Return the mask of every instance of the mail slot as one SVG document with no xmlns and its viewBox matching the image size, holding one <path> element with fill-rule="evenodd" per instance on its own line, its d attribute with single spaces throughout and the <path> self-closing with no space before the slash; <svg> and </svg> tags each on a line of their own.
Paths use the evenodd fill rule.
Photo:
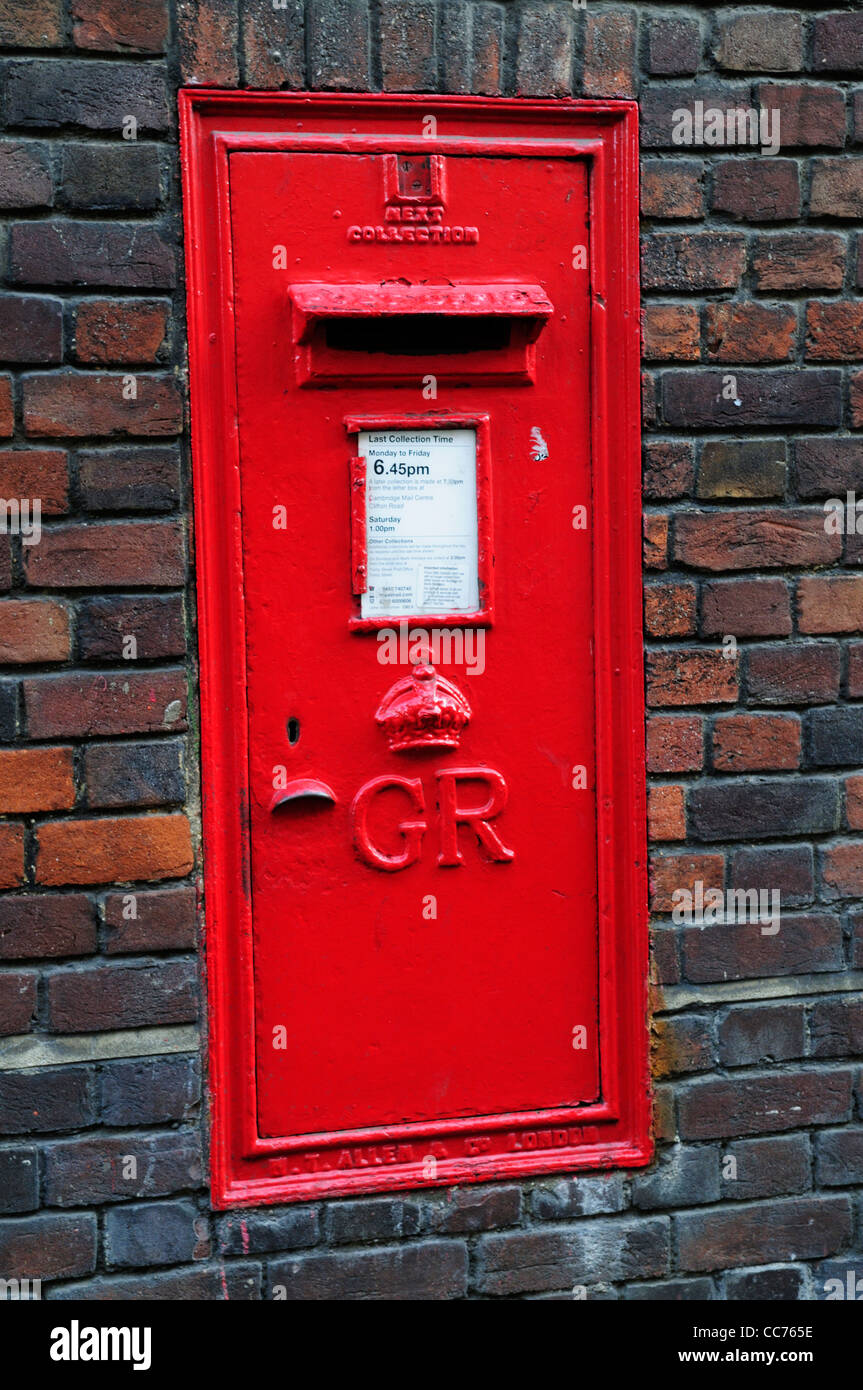
<svg viewBox="0 0 863 1390">
<path fill-rule="evenodd" d="M 470 285 L 405 284 L 399 282 L 370 285 L 296 285 L 291 288 L 297 380 L 301 384 L 372 382 L 384 378 L 415 386 L 418 378 L 417 362 L 421 360 L 423 373 L 447 384 L 506 380 L 532 382 L 535 359 L 534 342 L 553 309 L 540 285 L 500 284 Z"/>
<path fill-rule="evenodd" d="M 188 274 L 198 605 L 213 1197 L 219 1207 L 645 1163 L 650 1155 L 646 1061 L 646 903 L 641 660 L 635 105 L 191 92 L 181 94 Z"/>
</svg>

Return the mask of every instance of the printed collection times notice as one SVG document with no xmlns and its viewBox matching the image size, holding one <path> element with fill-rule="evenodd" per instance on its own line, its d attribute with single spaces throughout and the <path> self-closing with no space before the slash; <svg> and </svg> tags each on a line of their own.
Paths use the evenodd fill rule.
<svg viewBox="0 0 863 1390">
<path fill-rule="evenodd" d="M 362 595 L 362 618 L 419 616 L 425 614 L 470 613 L 478 609 L 478 544 L 475 430 L 465 428 L 446 431 L 364 431 L 359 434 L 359 453 L 366 458 L 367 592 Z"/>
</svg>

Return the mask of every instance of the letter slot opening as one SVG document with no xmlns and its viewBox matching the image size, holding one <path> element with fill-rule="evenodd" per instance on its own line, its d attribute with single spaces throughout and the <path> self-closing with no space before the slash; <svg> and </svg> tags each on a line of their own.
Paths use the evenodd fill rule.
<svg viewBox="0 0 863 1390">
<path fill-rule="evenodd" d="M 347 318 L 325 321 L 326 348 L 347 352 L 384 353 L 396 356 L 412 356 L 425 358 L 434 355 L 500 351 L 510 347 L 511 329 L 509 319 L 487 316 L 453 319 L 434 315 L 406 314 L 375 318 Z"/>
<path fill-rule="evenodd" d="M 336 385 L 386 380 L 391 383 L 416 384 L 419 371 L 450 383 L 464 381 L 530 383 L 534 380 L 537 338 L 554 309 L 541 286 L 533 284 L 410 285 L 401 282 L 376 285 L 294 285 L 290 291 L 293 349 L 298 382 L 302 385 Z"/>
</svg>

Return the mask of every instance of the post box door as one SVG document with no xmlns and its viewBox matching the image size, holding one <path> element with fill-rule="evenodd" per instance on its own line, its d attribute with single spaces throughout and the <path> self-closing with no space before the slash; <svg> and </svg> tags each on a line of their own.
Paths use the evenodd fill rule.
<svg viewBox="0 0 863 1390">
<path fill-rule="evenodd" d="M 593 605 L 589 550 L 572 526 L 573 506 L 590 494 L 588 285 L 573 285 L 572 246 L 588 242 L 586 173 L 583 160 L 521 159 L 515 184 L 503 158 L 446 158 L 447 215 L 457 225 L 483 224 L 479 244 L 415 244 L 407 267 L 403 243 L 345 242 L 346 221 L 370 222 L 383 198 L 385 155 L 238 153 L 230 159 L 249 699 L 251 883 L 254 930 L 258 1117 L 262 1135 L 295 1134 L 571 1104 L 598 1096 L 594 730 L 591 653 Z M 350 450 L 361 433 L 380 441 L 365 467 L 447 470 L 448 415 L 472 452 L 480 428 L 491 497 L 482 540 L 493 560 L 493 623 L 468 630 L 468 654 L 484 650 L 484 669 L 458 661 L 434 667 L 463 694 L 472 711 L 456 747 L 420 746 L 393 752 L 374 716 L 385 694 L 412 666 L 381 663 L 388 631 L 442 628 L 445 613 L 408 612 L 369 632 L 352 627 Z M 534 384 L 439 383 L 433 409 L 423 399 L 425 316 L 434 324 L 434 358 L 466 367 L 462 317 L 411 313 L 412 344 L 394 315 L 377 335 L 372 359 L 387 356 L 387 336 L 414 353 L 414 382 L 394 385 L 382 374 L 332 391 L 300 386 L 293 357 L 288 285 L 341 278 L 459 284 L 469 270 L 471 282 L 541 282 L 555 310 L 538 337 Z M 403 821 L 417 823 L 418 855 L 402 868 L 381 868 L 356 837 L 394 858 L 404 853 Z M 298 781 L 325 782 L 334 800 L 306 793 L 273 810 L 273 793 Z M 441 819 L 498 800 L 485 832 Z M 399 779 L 369 796 L 367 830 L 356 828 L 355 796 L 375 778 Z M 398 500 L 367 507 L 369 523 L 399 507 Z M 381 423 L 349 435 L 346 424 L 365 415 Z M 357 357 L 376 322 L 357 323 Z M 286 275 L 273 269 L 274 247 L 285 246 Z M 447 837 L 458 845 L 458 863 L 445 857 Z M 387 445 L 405 439 L 403 460 Z M 449 629 L 470 627 L 455 611 Z"/>
<path fill-rule="evenodd" d="M 442 1180 L 463 1157 L 505 1164 L 550 1148 L 557 1167 L 591 1134 L 577 1121 L 608 1110 L 612 1086 L 603 1077 L 603 972 L 598 845 L 598 705 L 596 556 L 590 531 L 596 496 L 592 278 L 578 270 L 592 254 L 590 163 L 579 151 L 488 151 L 309 148 L 231 148 L 224 163 L 231 278 L 243 650 L 228 657 L 245 690 L 243 705 L 225 713 L 244 723 L 248 1026 L 244 1161 L 263 1158 L 264 1195 L 285 1196 Z"/>
</svg>

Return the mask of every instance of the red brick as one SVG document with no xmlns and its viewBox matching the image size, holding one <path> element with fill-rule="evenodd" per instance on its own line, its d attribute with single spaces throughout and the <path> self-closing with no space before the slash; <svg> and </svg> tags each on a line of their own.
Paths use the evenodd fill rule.
<svg viewBox="0 0 863 1390">
<path fill-rule="evenodd" d="M 36 882 L 42 884 L 53 885 L 146 881 L 185 876 L 191 869 L 193 862 L 189 824 L 184 815 L 153 814 L 148 816 L 108 817 L 40 823 L 37 828 Z"/>
<path fill-rule="evenodd" d="M 862 73 L 863 69 L 863 15 L 852 13 L 831 13 L 814 16 L 813 68 L 816 73 L 828 71 Z"/>
<path fill-rule="evenodd" d="M 853 428 L 863 428 L 863 372 L 851 373 L 849 390 L 850 412 L 850 423 Z"/>
<path fill-rule="evenodd" d="M 152 965 L 98 965 L 57 972 L 48 977 L 46 988 L 48 1017 L 52 1031 L 63 1033 L 88 1032 L 194 1021 L 196 1017 L 196 977 L 193 963 L 184 961 L 163 961 Z"/>
<path fill-rule="evenodd" d="M 690 440 L 671 441 L 646 439 L 643 446 L 643 482 L 645 499 L 675 498 L 687 495 L 691 490 L 694 479 L 693 446 Z"/>
<path fill-rule="evenodd" d="M 63 1215 L 39 1214 L 5 1221 L 0 1239 L 0 1266 L 8 1278 L 49 1280 L 63 1279 L 90 1274 L 95 1270 L 98 1239 L 96 1216 L 92 1212 Z"/>
<path fill-rule="evenodd" d="M 648 233 L 642 240 L 642 289 L 689 293 L 712 289 L 733 289 L 739 285 L 744 270 L 746 255 L 745 239 L 739 232 L 701 232 L 664 231 Z"/>
<path fill-rule="evenodd" d="M 790 598 L 788 588 L 781 579 L 757 579 L 723 580 L 707 581 L 702 588 L 702 610 L 701 633 L 705 636 L 734 635 L 738 637 L 788 635 L 791 631 Z"/>
<path fill-rule="evenodd" d="M 769 715 L 731 715 L 717 719 L 713 732 L 713 764 L 717 770 L 735 772 L 794 769 L 799 766 L 801 753 L 801 728 L 799 720 L 791 716 Z"/>
<path fill-rule="evenodd" d="M 799 622 L 800 631 L 807 634 L 857 632 L 863 629 L 863 575 L 837 577 L 831 576 L 806 576 L 799 581 L 798 588 Z"/>
<path fill-rule="evenodd" d="M 169 305 L 166 301 L 144 300 L 90 300 L 80 304 L 76 319 L 76 356 L 79 361 L 104 364 L 123 363 L 154 363 L 166 336 Z"/>
<path fill-rule="evenodd" d="M 35 374 L 24 379 L 24 423 L 26 433 L 31 436 L 111 437 L 117 435 L 134 437 L 175 436 L 182 431 L 182 405 L 176 384 L 170 377 L 149 375 L 63 372 L 49 375 Z M 124 399 L 124 390 L 128 391 L 130 380 L 135 382 L 136 398 Z"/>
<path fill-rule="evenodd" d="M 750 301 L 713 304 L 706 306 L 704 313 L 705 340 L 708 360 L 726 362 L 755 363 L 789 360 L 793 354 L 796 325 L 796 313 L 788 306 L 769 306 Z"/>
<path fill-rule="evenodd" d="M 4 821 L 0 825 L 0 888 L 7 889 L 19 887 L 24 881 L 24 828 L 19 824 Z"/>
<path fill-rule="evenodd" d="M 398 92 L 423 90 L 435 86 L 437 67 L 435 48 L 436 28 L 435 7 L 431 0 L 418 0 L 410 7 L 405 6 L 398 0 L 380 0 L 380 15 L 379 32 L 384 90 Z M 558 24 L 552 29 L 557 16 L 543 15 L 548 21 L 548 28 L 543 26 L 543 38 L 551 38 L 553 33 L 558 42 L 565 38 L 563 26 Z"/>
<path fill-rule="evenodd" d="M 39 544 L 29 548 L 24 561 L 27 583 L 39 588 L 181 586 L 185 576 L 182 533 L 178 522 L 141 522 L 73 524 L 43 531 Z"/>
<path fill-rule="evenodd" d="M 745 911 L 747 920 L 712 922 L 685 928 L 682 946 L 686 978 L 692 983 L 715 983 L 743 979 L 757 979 L 825 972 L 843 968 L 842 927 L 838 917 L 825 913 L 791 914 L 786 911 L 779 886 L 768 879 L 751 889 L 747 904 L 743 890 L 737 890 L 741 913 Z M 780 893 L 780 930 L 765 934 L 762 930 L 776 900 L 770 896 L 775 890 Z M 762 919 L 760 923 L 751 919 L 756 911 L 756 896 Z"/>
<path fill-rule="evenodd" d="M 705 1022 L 704 1016 L 692 1015 L 672 1018 L 655 1018 L 652 1025 L 651 1071 L 653 1078 L 663 1078 L 711 1069 L 714 1061 L 711 1025 Z M 657 1199 L 655 1206 L 665 1206 L 666 1202 Z M 666 1191 L 666 1197 L 672 1196 Z"/>
<path fill-rule="evenodd" d="M 641 212 L 644 217 L 667 218 L 701 218 L 703 211 L 703 181 L 704 165 L 702 161 L 648 159 L 641 162 Z"/>
<path fill-rule="evenodd" d="M 643 360 L 698 361 L 700 356 L 699 339 L 700 335 L 698 311 L 695 305 L 664 304 L 652 303 L 645 306 L 642 317 Z"/>
<path fill-rule="evenodd" d="M 863 893 L 863 841 L 860 842 L 845 842 L 827 847 L 822 852 L 821 871 L 824 897 L 829 900 L 861 897 Z"/>
<path fill-rule="evenodd" d="M 643 523 L 644 566 L 649 569 L 666 569 L 669 531 L 669 519 L 666 514 L 645 514 Z"/>
<path fill-rule="evenodd" d="M 677 773 L 701 770 L 704 761 L 703 748 L 702 719 L 699 715 L 685 716 L 652 715 L 647 722 L 647 759 L 648 771 L 652 773 Z"/>
<path fill-rule="evenodd" d="M 220 0 L 179 0 L 176 11 L 176 28 L 180 51 L 181 79 L 185 83 L 231 88 L 239 85 L 238 53 L 239 49 L 238 5 Z M 346 37 L 338 27 L 336 33 L 343 44 Z"/>
<path fill-rule="evenodd" d="M 796 231 L 755 237 L 752 259 L 752 268 L 756 289 L 760 291 L 817 289 L 838 290 L 842 287 L 845 269 L 846 247 L 844 239 L 840 234 L 816 231 Z"/>
<path fill-rule="evenodd" d="M 827 303 L 813 302 L 807 306 L 806 321 L 806 356 L 808 360 L 851 361 L 863 358 L 863 305 L 850 301 L 840 301 Z"/>
<path fill-rule="evenodd" d="M 108 934 L 105 947 L 107 954 L 122 954 L 140 951 L 151 952 L 169 950 L 194 949 L 196 942 L 196 908 L 195 889 L 189 885 L 158 890 L 137 890 L 132 893 L 113 893 L 105 896 L 104 917 Z"/>
<path fill-rule="evenodd" d="M 752 647 L 747 654 L 749 698 L 759 703 L 790 705 L 826 702 L 837 699 L 839 687 L 839 648 L 837 642 L 783 644 L 773 647 Z"/>
<path fill-rule="evenodd" d="M 37 975 L 30 973 L 3 971 L 0 975 L 0 1035 L 6 1036 L 24 1033 L 32 1031 L 36 1009 L 36 991 Z M 0 949 L 2 949 L 2 938 L 0 938 Z"/>
<path fill-rule="evenodd" d="M 813 216 L 824 216 L 857 220 L 863 217 L 863 158 L 835 157 L 825 157 L 812 160 L 812 182 L 810 200 L 810 211 Z"/>
<path fill-rule="evenodd" d="M 642 424 L 644 428 L 652 428 L 657 425 L 658 417 L 658 382 L 655 374 L 642 369 L 640 382 L 641 392 L 641 408 Z"/>
<path fill-rule="evenodd" d="M 183 671 L 145 671 L 81 675 L 77 674 L 29 677 L 22 682 L 28 734 L 32 738 L 50 738 L 58 736 L 84 737 L 127 733 L 163 731 L 178 732 L 185 729 L 186 681 Z"/>
<path fill-rule="evenodd" d="M 42 893 L 34 895 L 0 897 L 0 959 L 46 958 L 85 955 L 94 953 L 97 943 L 94 910 L 86 895 L 71 893 Z"/>
<path fill-rule="evenodd" d="M 471 91 L 480 95 L 502 95 L 504 88 L 505 39 L 504 34 L 505 15 L 502 10 L 492 6 L 474 6 L 468 14 L 471 30 L 473 65 Z M 461 84 L 448 86 L 446 90 L 457 91 L 465 90 Z M 453 8 L 449 6 L 449 18 L 454 18 Z"/>
<path fill-rule="evenodd" d="M 0 750 L 0 814 L 21 813 L 69 809 L 74 805 L 75 795 L 72 748 L 46 747 L 40 748 Z"/>
<path fill-rule="evenodd" d="M 846 817 L 848 828 L 855 830 L 863 830 L 863 776 L 849 776 L 845 782 L 845 795 Z"/>
<path fill-rule="evenodd" d="M 648 793 L 648 828 L 649 838 L 653 841 L 665 841 L 684 840 L 686 836 L 684 793 L 683 787 L 674 785 L 650 787 Z"/>
<path fill-rule="evenodd" d="M 42 516 L 61 514 L 69 510 L 69 485 L 67 453 L 60 449 L 2 449 L 0 453 L 0 497 L 40 499 Z"/>
<path fill-rule="evenodd" d="M 731 658 L 724 656 L 722 652 L 690 648 L 674 648 L 647 652 L 647 682 L 648 704 L 654 707 L 682 706 L 709 703 L 735 703 L 738 692 L 738 654 Z"/>
<path fill-rule="evenodd" d="M 654 985 L 667 985 L 681 983 L 681 977 L 676 927 L 672 924 L 656 921 L 651 924 L 650 939 L 649 984 Z"/>
<path fill-rule="evenodd" d="M 0 45 L 15 48 L 39 48 L 62 47 L 64 42 L 63 29 L 63 0 L 0 0 Z"/>
<path fill-rule="evenodd" d="M 728 213 L 747 221 L 785 221 L 799 216 L 801 207 L 798 167 L 794 160 L 775 158 L 765 159 L 761 157 L 746 159 L 734 157 L 719 161 L 714 168 L 712 208 L 716 211 Z"/>
<path fill-rule="evenodd" d="M 11 383 L 11 378 L 3 375 L 0 379 L 0 437 L 11 437 L 14 432 L 14 410 Z"/>
<path fill-rule="evenodd" d="M 851 1207 L 847 1197 L 829 1197 L 819 1194 L 810 1198 L 794 1197 L 786 1200 L 682 1213 L 678 1218 L 680 1269 L 686 1271 L 720 1270 L 735 1266 L 779 1263 L 783 1261 L 820 1258 L 838 1251 L 847 1245 L 853 1225 Z"/>
<path fill-rule="evenodd" d="M 695 631 L 696 599 L 695 585 L 689 584 L 650 584 L 645 589 L 645 626 L 650 636 L 657 638 L 692 635 Z"/>
<path fill-rule="evenodd" d="M 823 564 L 838 558 L 841 552 L 841 537 L 825 533 L 823 511 L 817 509 L 786 508 L 782 509 L 753 509 L 680 514 L 676 519 L 674 553 L 675 559 L 689 566 L 715 571 L 755 569 Z"/>
<path fill-rule="evenodd" d="M 30 363 L 35 364 L 58 363 L 62 360 L 62 305 L 59 299 L 37 296 L 1 294 L 0 299 L 0 362 L 20 364 Z"/>
<path fill-rule="evenodd" d="M 850 641 L 847 645 L 848 651 L 848 663 L 847 694 L 851 699 L 863 697 L 863 643 Z"/>
<path fill-rule="evenodd" d="M 68 611 L 60 604 L 50 600 L 7 600 L 0 607 L 0 661 L 7 664 L 32 664 L 67 660 L 71 653 L 71 637 Z"/>
<path fill-rule="evenodd" d="M 739 1076 L 732 1079 L 720 1078 L 694 1082 L 679 1096 L 680 1137 L 697 1140 L 799 1129 L 815 1124 L 841 1123 L 849 1118 L 852 1098 L 853 1074 L 850 1069 L 833 1071 L 820 1068 L 816 1071 L 800 1071 Z"/>
<path fill-rule="evenodd" d="M 781 143 L 783 149 L 808 146 L 834 146 L 841 149 L 845 142 L 845 101 L 843 92 L 839 88 L 822 85 L 806 85 L 795 83 L 760 83 L 757 87 L 757 101 L 762 111 L 778 112 Z M 777 116 L 771 116 L 773 122 Z"/>
<path fill-rule="evenodd" d="M 71 0 L 71 16 L 73 23 L 73 39 L 75 46 L 81 49 L 105 52 L 158 53 L 164 52 L 168 29 L 167 0 L 135 0 L 134 5 L 125 0 Z"/>
<path fill-rule="evenodd" d="M 711 889 L 722 889 L 724 878 L 724 857 L 720 854 L 658 854 L 651 857 L 650 866 L 651 910 L 657 912 L 671 912 L 676 904 L 673 894 L 678 890 L 684 890 L 693 895 L 697 881 L 702 883 L 704 893 Z"/>
<path fill-rule="evenodd" d="M 854 491 L 863 475 L 863 439 L 851 437 L 820 437 L 798 438 L 796 445 L 797 495 L 802 498 L 835 498 L 838 493 L 842 498 L 847 491 Z"/>
<path fill-rule="evenodd" d="M 634 9 L 617 6 L 612 13 L 593 13 L 588 5 L 584 17 L 584 51 L 583 92 L 585 96 L 608 97 L 633 97 L 636 93 L 635 67 L 636 63 L 636 13 Z"/>
</svg>

